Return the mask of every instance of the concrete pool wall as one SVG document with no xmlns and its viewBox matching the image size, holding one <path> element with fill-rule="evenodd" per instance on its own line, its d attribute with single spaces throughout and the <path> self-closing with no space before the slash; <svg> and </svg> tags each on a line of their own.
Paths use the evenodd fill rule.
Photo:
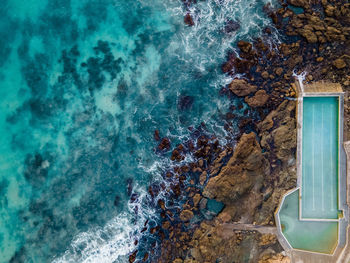
<svg viewBox="0 0 350 263">
<path fill-rule="evenodd" d="M 346 201 L 346 187 L 347 183 L 346 176 L 346 159 L 343 147 L 343 122 L 344 94 L 339 84 L 329 83 L 325 82 L 321 83 L 320 82 L 307 85 L 300 85 L 296 82 L 295 87 L 298 95 L 297 104 L 297 131 L 298 135 L 297 146 L 297 187 L 285 194 L 275 214 L 276 223 L 278 230 L 278 237 L 281 244 L 287 251 L 301 251 L 305 250 L 306 252 L 319 254 L 323 253 L 330 254 L 338 254 L 340 250 L 344 247 L 347 241 L 346 235 L 349 218 L 347 202 Z M 338 190 L 335 197 L 337 198 L 337 211 L 330 216 L 325 213 L 326 216 L 319 214 L 315 217 L 311 215 L 304 217 L 302 206 L 302 189 L 303 179 L 302 174 L 303 168 L 302 163 L 303 151 L 302 153 L 303 146 L 302 141 L 303 137 L 303 102 L 304 98 L 327 98 L 325 97 L 338 98 L 338 131 L 337 142 L 338 160 L 337 179 L 336 186 Z M 316 225 L 326 226 L 326 224 L 337 224 L 337 229 L 331 226 L 333 232 L 336 231 L 336 243 L 333 238 L 334 244 L 329 244 L 329 249 L 318 248 L 316 243 L 314 249 L 302 240 L 300 244 L 304 243 L 304 247 L 296 245 L 297 244 L 290 235 L 293 231 L 286 234 L 282 221 L 287 220 L 284 214 L 279 214 L 285 210 L 284 204 L 289 197 L 297 190 L 299 194 L 298 203 L 299 212 L 296 219 L 299 223 L 297 224 L 299 228 L 303 228 L 303 221 L 305 226 L 312 227 L 312 222 Z M 321 198 L 328 198 L 329 194 L 325 196 Z M 299 232 L 294 235 L 300 237 Z M 335 236 L 329 232 L 327 235 Z M 299 229 L 296 231 L 303 231 L 303 229 Z M 328 172 L 324 174 L 328 177 Z M 290 238 L 289 242 L 286 235 Z M 327 124 L 326 120 L 322 122 Z M 308 235 L 304 238 L 310 238 Z"/>
</svg>

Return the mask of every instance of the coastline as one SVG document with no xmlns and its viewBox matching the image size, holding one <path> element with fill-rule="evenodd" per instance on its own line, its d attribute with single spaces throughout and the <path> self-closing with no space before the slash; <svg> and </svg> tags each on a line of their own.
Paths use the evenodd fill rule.
<svg viewBox="0 0 350 263">
<path fill-rule="evenodd" d="M 294 75 L 306 72 L 305 82 L 324 80 L 340 83 L 345 91 L 344 141 L 348 138 L 349 116 L 349 104 L 347 92 L 350 87 L 349 57 L 345 48 L 350 45 L 350 13 L 349 4 L 344 1 L 333 2 L 317 1 L 289 0 L 276 10 L 267 5 L 263 8 L 272 20 L 283 40 L 281 44 L 271 47 L 267 45 L 271 29 L 265 28 L 266 39 L 257 39 L 251 43 L 244 41 L 238 41 L 239 57 L 233 53 L 228 55 L 227 62 L 222 65 L 222 71 L 230 75 L 240 73 L 243 77 L 232 81 L 221 93 L 230 96 L 242 98 L 254 114 L 240 120 L 240 133 L 237 137 L 237 144 L 233 150 L 231 145 L 221 145 L 209 136 L 197 136 L 197 141 L 180 144 L 173 150 L 171 159 L 176 163 L 182 160 L 182 152 L 192 151 L 197 160 L 186 165 L 176 166 L 173 171 L 165 176 L 173 179 L 172 197 L 180 201 L 181 205 L 174 214 L 165 202 L 158 202 L 163 224 L 154 231 L 160 238 L 161 254 L 153 257 L 159 262 L 189 263 L 202 262 L 265 262 L 291 262 L 278 241 L 274 229 L 274 213 L 284 194 L 296 186 L 296 91 L 293 87 Z M 222 209 L 215 212 L 209 211 L 207 203 L 215 200 L 223 205 Z M 194 23 L 187 14 L 184 22 L 190 26 Z M 235 118 L 234 113 L 226 113 L 226 119 Z M 129 258 L 129 262 L 135 262 L 136 252 Z M 303 12 L 294 13 L 295 8 L 302 8 Z M 205 219 L 204 213 L 211 215 Z M 262 234 L 259 228 L 265 229 Z M 165 145 L 171 144 L 165 140 Z"/>
</svg>

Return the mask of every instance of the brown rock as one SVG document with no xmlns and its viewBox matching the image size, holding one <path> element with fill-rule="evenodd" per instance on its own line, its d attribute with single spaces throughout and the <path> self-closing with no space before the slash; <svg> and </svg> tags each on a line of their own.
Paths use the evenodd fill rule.
<svg viewBox="0 0 350 263">
<path fill-rule="evenodd" d="M 277 242 L 277 237 L 273 234 L 264 234 L 262 235 L 261 235 L 259 244 L 260 246 L 264 246 L 274 244 Z"/>
<path fill-rule="evenodd" d="M 297 65 L 302 63 L 303 61 L 303 57 L 299 55 L 294 55 L 291 57 L 285 62 L 287 67 L 291 70 L 293 70 L 296 66 Z"/>
<path fill-rule="evenodd" d="M 298 7 L 309 8 L 310 6 L 310 0 L 287 0 L 287 3 Z"/>
<path fill-rule="evenodd" d="M 307 25 L 305 26 L 303 26 L 305 27 L 298 30 L 299 34 L 306 38 L 306 40 L 310 43 L 317 43 L 317 35 L 313 32 L 313 28 L 311 26 Z"/>
<path fill-rule="evenodd" d="M 238 96 L 245 96 L 257 90 L 257 86 L 252 85 L 247 82 L 246 80 L 242 79 L 235 79 L 229 84 L 229 88 L 232 92 Z"/>
<path fill-rule="evenodd" d="M 248 42 L 244 41 L 239 41 L 237 44 L 238 48 L 243 52 L 248 53 L 252 50 L 252 44 Z"/>
<path fill-rule="evenodd" d="M 192 16 L 191 17 L 190 13 L 187 13 L 184 18 L 184 23 L 189 26 L 193 26 L 194 24 L 194 22 Z"/>
<path fill-rule="evenodd" d="M 168 151 L 169 150 L 171 146 L 170 144 L 170 140 L 167 138 L 163 138 L 158 146 L 158 150 L 164 150 Z"/>
<path fill-rule="evenodd" d="M 260 146 L 256 139 L 256 136 L 253 132 L 249 134 L 243 134 L 237 146 L 233 155 L 228 162 L 226 166 L 223 167 L 218 175 L 210 178 L 203 192 L 204 197 L 213 198 L 224 203 L 229 205 L 239 197 L 248 191 L 253 186 L 254 182 L 259 181 L 264 174 L 268 172 L 267 162 L 263 156 Z"/>
<path fill-rule="evenodd" d="M 141 261 L 146 262 L 148 260 L 149 256 L 150 255 L 146 252 L 144 255 L 143 260 Z"/>
<path fill-rule="evenodd" d="M 192 211 L 187 209 L 185 210 L 183 210 L 180 214 L 180 219 L 185 222 L 190 221 L 192 219 L 194 215 Z"/>
<path fill-rule="evenodd" d="M 266 188 L 263 193 L 264 197 L 264 201 L 261 206 L 258 213 L 255 214 L 254 219 L 256 223 L 265 225 L 270 223 L 273 219 L 273 215 L 285 191 L 296 186 L 297 179 L 295 165 L 296 129 L 295 109 L 296 105 L 295 101 L 288 101 L 286 100 L 280 104 L 276 110 L 271 111 L 269 115 L 260 123 L 257 126 L 261 138 L 260 143 L 265 150 L 264 156 L 271 161 L 273 167 L 271 180 L 265 176 L 265 183 L 270 182 L 271 186 L 267 187 Z M 280 164 L 276 166 L 276 158 L 282 161 Z"/>
<path fill-rule="evenodd" d="M 239 73 L 248 73 L 253 65 L 254 65 L 254 61 L 245 59 L 236 58 L 232 61 L 233 63 L 233 67 L 234 67 L 236 72 Z"/>
<path fill-rule="evenodd" d="M 175 259 L 172 263 L 183 263 L 183 260 L 179 258 Z"/>
<path fill-rule="evenodd" d="M 295 116 L 293 112 L 295 109 L 295 101 L 285 101 L 280 104 L 278 108 L 270 113 L 263 122 L 259 123 L 257 126 L 260 131 L 261 140 L 260 142 L 261 146 L 268 150 L 274 149 L 274 151 L 277 157 L 284 162 L 288 162 L 292 155 L 293 150 L 292 149 L 296 147 L 296 127 Z M 272 131 L 270 130 L 275 127 Z"/>
<path fill-rule="evenodd" d="M 296 145 L 296 137 L 295 128 L 296 130 L 295 122 L 291 121 L 283 125 L 282 125 L 273 131 L 271 134 L 276 150 L 276 157 L 283 161 L 288 161 L 291 155 L 291 151 Z"/>
<path fill-rule="evenodd" d="M 229 224 L 222 224 L 216 220 L 215 222 L 201 223 L 199 227 L 192 236 L 191 247 L 192 245 L 191 256 L 198 262 L 208 263 L 217 262 L 217 259 L 224 263 L 239 262 L 258 262 L 261 251 L 258 245 L 258 242 L 260 234 L 251 232 L 244 232 L 233 231 Z M 249 255 L 249 260 L 247 260 L 247 255 Z M 270 251 L 274 251 L 271 248 Z"/>
<path fill-rule="evenodd" d="M 202 198 L 200 194 L 196 193 L 198 194 L 195 194 L 193 198 L 193 202 L 195 207 L 197 206 L 201 199 Z"/>
<path fill-rule="evenodd" d="M 275 70 L 276 75 L 281 76 L 283 72 L 283 68 L 279 67 Z"/>
<path fill-rule="evenodd" d="M 204 163 L 203 159 L 200 159 L 198 162 L 199 167 L 203 167 Z"/>
<path fill-rule="evenodd" d="M 334 66 L 338 69 L 342 69 L 346 67 L 347 65 L 345 61 L 343 59 L 339 58 L 333 61 L 333 66 Z"/>
<path fill-rule="evenodd" d="M 154 133 L 154 139 L 157 141 L 161 140 L 160 139 L 159 130 L 155 130 Z"/>
<path fill-rule="evenodd" d="M 165 210 L 165 202 L 161 199 L 159 199 L 158 202 L 159 207 L 163 210 Z"/>
<path fill-rule="evenodd" d="M 133 263 L 136 259 L 136 256 L 138 251 L 137 250 L 133 252 L 129 257 L 129 263 Z"/>
<path fill-rule="evenodd" d="M 269 78 L 269 73 L 267 71 L 263 71 L 261 74 L 262 78 L 267 79 Z"/>
<path fill-rule="evenodd" d="M 245 102 L 251 107 L 259 107 L 264 106 L 267 102 L 269 98 L 269 96 L 266 92 L 265 90 L 260 90 L 256 92 L 253 97 L 247 97 L 245 98 Z"/>
<path fill-rule="evenodd" d="M 274 255 L 265 255 L 260 259 L 258 263 L 289 263 L 291 262 L 290 258 L 281 254 L 278 254 Z"/>
<path fill-rule="evenodd" d="M 204 185 L 205 182 L 207 177 L 207 172 L 205 171 L 203 171 L 200 176 L 199 179 L 201 185 Z"/>
<path fill-rule="evenodd" d="M 229 215 L 231 214 L 225 211 L 221 212 L 218 216 L 218 219 L 224 223 L 230 222 L 229 221 L 233 218 Z"/>
<path fill-rule="evenodd" d="M 327 16 L 332 16 L 334 15 L 335 7 L 331 5 L 327 5 L 325 9 L 325 12 Z"/>
<path fill-rule="evenodd" d="M 169 229 L 169 228 L 171 225 L 172 224 L 168 221 L 166 221 L 162 223 L 162 228 L 165 229 Z"/>
</svg>

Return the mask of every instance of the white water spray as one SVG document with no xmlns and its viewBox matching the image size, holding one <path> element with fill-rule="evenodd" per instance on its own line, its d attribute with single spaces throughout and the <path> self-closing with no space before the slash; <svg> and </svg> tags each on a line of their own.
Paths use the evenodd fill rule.
<svg viewBox="0 0 350 263">
<path fill-rule="evenodd" d="M 293 72 L 293 76 L 297 79 L 302 93 L 304 92 L 303 80 L 304 81 L 305 80 L 307 73 L 306 71 L 301 72 L 303 73 L 297 74 L 294 70 Z"/>
</svg>

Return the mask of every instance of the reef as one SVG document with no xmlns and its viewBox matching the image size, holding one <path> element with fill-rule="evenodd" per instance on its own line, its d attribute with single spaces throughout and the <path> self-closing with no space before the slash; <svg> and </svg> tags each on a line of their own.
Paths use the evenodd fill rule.
<svg viewBox="0 0 350 263">
<path fill-rule="evenodd" d="M 158 151 L 170 151 L 171 159 L 174 163 L 174 168 L 163 176 L 169 183 L 169 187 L 164 186 L 167 200 L 158 201 L 158 207 L 162 220 L 161 225 L 148 230 L 159 238 L 158 246 L 161 252 L 153 254 L 144 261 L 181 263 L 210 262 L 290 262 L 276 238 L 274 213 L 284 193 L 296 186 L 296 92 L 293 87 L 294 75 L 306 72 L 306 81 L 325 80 L 341 83 L 346 93 L 350 88 L 350 51 L 346 47 L 350 47 L 350 4 L 346 1 L 330 1 L 289 0 L 281 1 L 278 9 L 268 5 L 264 6 L 264 10 L 271 19 L 282 43 L 271 42 L 272 28 L 265 28 L 263 36 L 251 42 L 241 41 L 237 43 L 237 52 L 229 52 L 226 61 L 221 66 L 221 70 L 234 78 L 230 84 L 222 88 L 221 94 L 233 98 L 238 98 L 249 107 L 250 114 L 239 119 L 239 133 L 226 145 L 221 145 L 214 136 L 205 131 L 204 126 L 192 131 L 192 136 L 190 140 L 178 145 L 171 151 L 171 143 L 167 138 L 161 138 L 157 130 L 154 137 L 159 141 Z M 345 95 L 345 136 L 349 136 L 350 115 L 349 98 Z M 224 127 L 229 131 L 233 129 L 230 119 L 238 118 L 234 115 L 235 105 L 225 116 L 228 124 Z M 192 101 L 191 97 L 183 97 L 179 103 L 179 109 L 190 108 Z M 239 22 L 232 21 L 227 23 L 227 33 L 238 30 Z M 192 26 L 196 20 L 188 14 L 184 18 L 185 24 Z M 195 161 L 184 163 L 184 153 L 191 153 Z M 185 6 L 193 5 L 196 1 L 184 1 Z M 131 254 L 129 261 L 134 263 L 136 254 Z M 240 77 L 236 78 L 238 72 Z"/>
</svg>

